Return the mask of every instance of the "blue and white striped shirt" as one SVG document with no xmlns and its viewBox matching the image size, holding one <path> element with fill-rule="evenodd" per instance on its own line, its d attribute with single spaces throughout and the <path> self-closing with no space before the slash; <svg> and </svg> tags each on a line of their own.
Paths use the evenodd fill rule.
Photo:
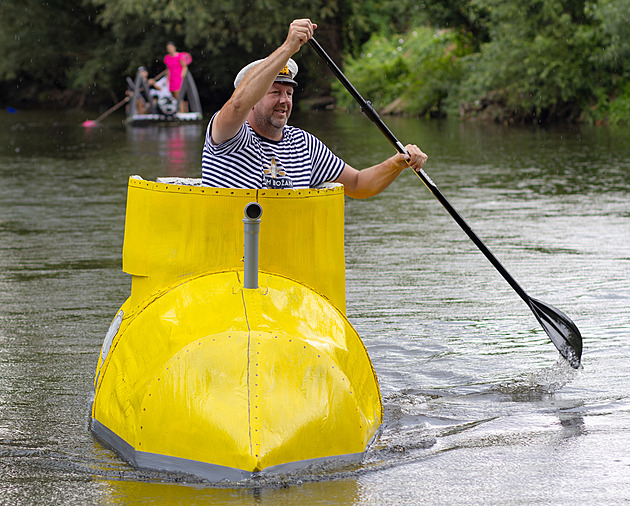
<svg viewBox="0 0 630 506">
<path fill-rule="evenodd" d="M 202 184 L 210 187 L 260 189 L 299 189 L 315 187 L 325 182 L 334 181 L 338 178 L 346 163 L 332 153 L 320 140 L 307 132 L 293 126 L 284 126 L 282 139 L 278 141 L 269 140 L 257 134 L 246 121 L 234 138 L 215 146 L 211 139 L 212 119 L 208 127 L 202 157 Z"/>
</svg>

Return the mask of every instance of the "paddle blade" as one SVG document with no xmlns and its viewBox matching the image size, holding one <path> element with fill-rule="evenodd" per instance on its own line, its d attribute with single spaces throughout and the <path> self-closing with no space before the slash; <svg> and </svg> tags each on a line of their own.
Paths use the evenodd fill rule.
<svg viewBox="0 0 630 506">
<path fill-rule="evenodd" d="M 97 126 L 97 122 L 93 120 L 86 120 L 86 121 L 82 123 L 82 126 L 86 128 L 89 128 Z"/>
<path fill-rule="evenodd" d="M 536 299 L 530 298 L 529 303 L 531 309 L 541 325 L 548 335 L 560 353 L 569 363 L 573 368 L 578 369 L 581 363 L 582 347 L 582 337 L 580 331 L 571 319 L 561 311 L 546 303 Z"/>
</svg>

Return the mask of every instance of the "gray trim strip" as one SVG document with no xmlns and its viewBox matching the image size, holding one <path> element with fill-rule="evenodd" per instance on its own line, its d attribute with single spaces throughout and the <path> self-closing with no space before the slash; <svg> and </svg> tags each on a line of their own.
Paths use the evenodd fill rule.
<svg viewBox="0 0 630 506">
<path fill-rule="evenodd" d="M 317 458 L 291 462 L 270 467 L 256 473 L 199 461 L 138 451 L 112 431 L 97 420 L 91 418 L 90 429 L 98 439 L 117 453 L 125 460 L 135 467 L 159 471 L 183 473 L 198 476 L 211 482 L 230 481 L 240 481 L 260 475 L 287 473 L 319 463 L 330 462 L 339 460 L 348 463 L 360 462 L 365 452 L 329 457 Z"/>
</svg>

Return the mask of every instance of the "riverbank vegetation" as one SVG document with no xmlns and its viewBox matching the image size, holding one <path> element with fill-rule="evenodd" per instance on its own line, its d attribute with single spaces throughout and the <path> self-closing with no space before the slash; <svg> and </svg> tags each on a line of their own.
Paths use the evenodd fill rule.
<svg viewBox="0 0 630 506">
<path fill-rule="evenodd" d="M 171 40 L 194 56 L 191 68 L 207 109 L 221 105 L 230 92 L 234 75 L 245 63 L 269 53 L 283 40 L 291 18 L 308 16 L 320 24 L 316 36 L 361 93 L 382 112 L 437 117 L 446 116 L 511 123 L 540 123 L 559 121 L 626 124 L 630 119 L 630 0 L 363 0 L 297 0 L 289 6 L 279 0 L 252 2 L 241 0 L 157 0 L 150 2 L 127 0 L 23 0 L 0 3 L 0 95 L 4 106 L 56 103 L 65 107 L 108 105 L 124 97 L 126 75 L 133 76 L 138 65 L 146 65 L 153 75 L 161 71 L 165 42 Z M 300 96 L 316 97 L 333 93 L 340 106 L 354 107 L 348 95 L 334 83 L 330 74 L 312 52 L 304 49 L 296 57 L 300 66 Z"/>
</svg>

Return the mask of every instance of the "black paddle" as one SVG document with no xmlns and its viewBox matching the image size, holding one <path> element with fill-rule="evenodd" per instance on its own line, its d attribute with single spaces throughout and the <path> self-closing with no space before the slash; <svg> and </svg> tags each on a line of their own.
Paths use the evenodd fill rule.
<svg viewBox="0 0 630 506">
<path fill-rule="evenodd" d="M 572 320 L 562 312 L 550 305 L 529 296 L 510 274 L 447 200 L 435 184 L 422 168 L 415 172 L 417 175 L 463 230 L 510 285 L 530 308 L 545 331 L 562 356 L 566 359 L 573 368 L 579 369 L 582 351 L 582 338 L 579 330 Z M 318 55 L 323 59 L 331 70 L 360 106 L 362 110 L 378 127 L 398 152 L 408 154 L 405 148 L 398 140 L 381 119 L 370 102 L 366 101 L 358 92 L 315 39 L 311 38 L 309 42 Z"/>
</svg>

